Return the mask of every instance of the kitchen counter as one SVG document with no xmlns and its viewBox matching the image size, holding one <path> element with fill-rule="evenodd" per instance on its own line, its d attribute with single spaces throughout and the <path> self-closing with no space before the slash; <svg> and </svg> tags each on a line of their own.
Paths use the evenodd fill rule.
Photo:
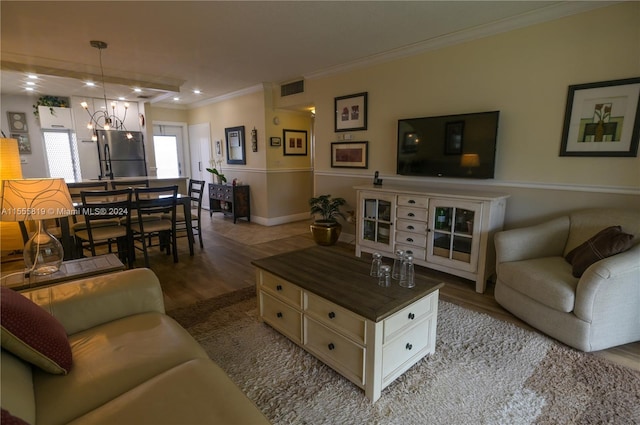
<svg viewBox="0 0 640 425">
<path fill-rule="evenodd" d="M 183 194 L 187 194 L 187 181 L 190 177 L 169 177 L 147 176 L 138 176 L 136 177 L 116 177 L 112 180 L 122 182 L 132 181 L 149 180 L 149 187 L 158 187 L 163 186 L 178 185 L 178 192 Z M 100 180 L 98 179 L 87 179 L 81 181 L 83 182 L 109 181 L 109 178 Z"/>
</svg>

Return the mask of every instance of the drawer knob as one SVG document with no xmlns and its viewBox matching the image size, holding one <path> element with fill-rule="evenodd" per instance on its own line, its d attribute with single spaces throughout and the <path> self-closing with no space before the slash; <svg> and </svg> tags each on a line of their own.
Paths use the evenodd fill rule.
<svg viewBox="0 0 640 425">
<path fill-rule="evenodd" d="M 330 319 L 334 319 L 336 316 L 334 312 L 330 312 L 329 311 L 328 316 Z"/>
<path fill-rule="evenodd" d="M 408 203 L 410 204 L 414 204 L 417 202 L 413 200 L 409 200 Z"/>
<path fill-rule="evenodd" d="M 407 242 L 411 242 L 415 241 L 411 238 L 407 238 L 407 240 L 406 238 Z"/>
<path fill-rule="evenodd" d="M 409 313 L 408 315 L 408 319 L 413 320 L 414 320 L 415 316 L 413 313 Z"/>
<path fill-rule="evenodd" d="M 407 343 L 405 347 L 407 350 L 411 350 L 412 349 L 412 345 L 413 344 Z"/>
<path fill-rule="evenodd" d="M 329 343 L 328 345 L 328 349 L 330 350 L 334 350 L 335 349 L 335 345 L 333 343 Z"/>
<path fill-rule="evenodd" d="M 283 289 L 281 285 L 277 285 L 276 288 L 277 291 L 282 291 L 282 289 Z"/>
<path fill-rule="evenodd" d="M 410 225 L 406 228 L 408 228 L 408 230 L 414 230 L 414 226 Z"/>
<path fill-rule="evenodd" d="M 410 217 L 414 217 L 416 215 L 413 213 L 408 213 L 409 218 Z"/>
<path fill-rule="evenodd" d="M 275 315 L 279 318 L 282 318 L 283 316 L 284 315 L 280 312 L 279 312 Z"/>
</svg>

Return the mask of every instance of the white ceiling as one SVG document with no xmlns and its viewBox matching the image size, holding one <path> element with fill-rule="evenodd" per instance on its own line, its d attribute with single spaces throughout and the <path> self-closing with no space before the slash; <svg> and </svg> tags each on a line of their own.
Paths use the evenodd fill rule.
<svg viewBox="0 0 640 425">
<path fill-rule="evenodd" d="M 520 1 L 339 1 L 254 2 L 244 1 L 219 2 L 215 1 L 60 1 L 38 2 L 1 0 L 1 94 L 25 94 L 26 72 L 35 72 L 40 75 L 34 94 L 43 95 L 102 97 L 102 87 L 87 89 L 82 82 L 86 80 L 100 82 L 99 51 L 89 45 L 89 40 L 102 40 L 110 45 L 102 54 L 107 94 L 111 98 L 122 96 L 130 100 L 140 100 L 131 88 L 140 86 L 150 102 L 166 106 L 189 107 L 267 82 L 279 83 L 322 75 L 374 62 L 378 62 L 569 15 L 605 5 L 612 2 Z M 191 93 L 195 88 L 202 91 L 199 95 Z"/>
</svg>

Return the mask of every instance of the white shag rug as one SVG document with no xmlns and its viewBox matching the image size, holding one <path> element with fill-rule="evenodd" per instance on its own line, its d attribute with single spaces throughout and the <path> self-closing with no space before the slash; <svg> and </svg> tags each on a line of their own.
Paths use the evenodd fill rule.
<svg viewBox="0 0 640 425">
<path fill-rule="evenodd" d="M 196 338 L 214 361 L 218 363 L 274 424 L 604 424 L 640 424 L 640 373 L 611 363 L 601 358 L 571 349 L 537 333 L 443 301 L 439 303 L 436 352 L 419 362 L 385 389 L 377 402 L 371 403 L 360 389 L 268 326 L 258 321 L 254 288 L 204 301 L 190 307 L 168 312 Z"/>
</svg>

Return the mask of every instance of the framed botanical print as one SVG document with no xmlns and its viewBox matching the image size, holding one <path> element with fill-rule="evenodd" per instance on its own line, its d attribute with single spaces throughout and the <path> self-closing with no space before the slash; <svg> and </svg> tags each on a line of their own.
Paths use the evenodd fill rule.
<svg viewBox="0 0 640 425">
<path fill-rule="evenodd" d="M 365 92 L 356 94 L 338 97 L 334 99 L 335 114 L 334 125 L 336 132 L 363 130 L 367 130 L 368 98 L 368 93 Z"/>
<path fill-rule="evenodd" d="M 569 86 L 561 145 L 560 156 L 589 156 L 608 157 L 637 156 L 640 131 L 640 78 L 625 79 L 575 85 Z"/>
<path fill-rule="evenodd" d="M 307 131 L 299 130 L 283 129 L 283 142 L 284 155 L 299 155 L 303 156 L 307 155 Z"/>
</svg>

